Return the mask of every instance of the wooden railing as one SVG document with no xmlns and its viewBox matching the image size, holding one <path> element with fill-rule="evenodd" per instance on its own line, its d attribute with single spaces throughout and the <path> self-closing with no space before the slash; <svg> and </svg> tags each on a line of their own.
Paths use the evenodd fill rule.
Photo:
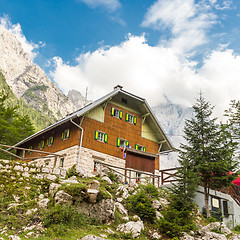
<svg viewBox="0 0 240 240">
<path fill-rule="evenodd" d="M 103 167 L 105 167 L 114 172 L 124 177 L 126 182 L 130 183 L 133 180 L 137 181 L 138 180 L 140 181 L 144 179 L 147 180 L 153 184 L 155 184 L 156 183 L 158 187 L 166 183 L 174 182 L 178 181 L 179 177 L 177 175 L 177 170 L 181 168 L 173 168 L 161 170 L 159 170 L 159 175 L 155 175 L 155 174 L 138 170 L 127 168 L 117 166 L 109 164 L 106 163 L 98 160 L 93 160 L 95 161 L 93 162 L 97 164 L 97 168 L 96 170 L 100 175 L 103 171 Z M 138 173 L 142 175 L 144 175 L 144 177 L 133 177 L 133 173 Z"/>
<path fill-rule="evenodd" d="M 17 147 L 1 144 L 0 145 L 0 151 L 2 151 L 14 157 L 16 158 L 14 159 L 21 159 L 23 161 L 40 159 L 41 158 L 50 158 L 54 157 L 55 158 L 54 165 L 59 157 L 64 158 L 64 156 L 59 154 L 52 153 L 39 150 L 29 149 L 25 148 Z M 40 153 L 41 155 L 34 157 L 26 157 L 26 152 L 33 152 Z M 12 149 L 19 150 L 23 151 L 22 152 L 22 155 L 20 156 L 11 152 Z M 3 149 L 6 148 L 8 149 Z"/>
</svg>

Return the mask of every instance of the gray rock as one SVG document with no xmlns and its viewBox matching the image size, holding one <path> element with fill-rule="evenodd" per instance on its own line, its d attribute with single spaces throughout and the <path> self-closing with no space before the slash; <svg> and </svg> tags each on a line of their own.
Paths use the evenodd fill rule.
<svg viewBox="0 0 240 240">
<path fill-rule="evenodd" d="M 71 184 L 80 183 L 76 180 L 66 179 L 65 180 L 61 180 L 61 183 L 64 184 L 66 183 Z"/>
<path fill-rule="evenodd" d="M 80 240 L 105 240 L 105 238 L 99 237 L 92 235 L 88 235 L 84 237 Z"/>
<path fill-rule="evenodd" d="M 49 192 L 52 197 L 53 197 L 56 192 L 61 185 L 62 184 L 52 183 L 51 183 L 49 187 Z"/>
<path fill-rule="evenodd" d="M 167 206 L 169 203 L 169 201 L 164 198 L 159 198 L 159 203 L 160 201 L 161 205 Z"/>
<path fill-rule="evenodd" d="M 102 180 L 108 182 L 111 186 L 113 184 L 110 178 L 106 176 L 102 177 Z"/>
<path fill-rule="evenodd" d="M 47 198 L 43 198 L 45 199 L 40 200 L 38 203 L 39 208 L 47 208 L 47 204 L 48 204 L 50 200 Z"/>
<path fill-rule="evenodd" d="M 58 178 L 56 176 L 51 174 L 48 174 L 45 176 L 47 180 L 54 181 Z"/>
<path fill-rule="evenodd" d="M 234 234 L 234 235 L 229 237 L 228 240 L 240 240 L 240 235 Z"/>
<path fill-rule="evenodd" d="M 216 240 L 227 240 L 226 236 L 225 235 L 213 232 L 206 232 L 204 238 L 202 239 L 207 240 L 213 239 Z"/>
<path fill-rule="evenodd" d="M 21 240 L 21 238 L 19 236 L 15 235 L 12 235 L 8 236 L 9 239 L 14 240 Z"/>
<path fill-rule="evenodd" d="M 118 210 L 122 215 L 126 215 L 127 217 L 128 213 L 127 211 L 122 204 L 118 202 L 116 202 L 115 205 Z"/>
<path fill-rule="evenodd" d="M 153 200 L 152 205 L 153 208 L 157 210 L 162 208 L 162 206 L 160 202 L 161 201 L 155 200 Z"/>
<path fill-rule="evenodd" d="M 156 216 L 157 220 L 158 220 L 164 216 L 158 211 L 156 211 Z"/>
<path fill-rule="evenodd" d="M 83 213 L 89 216 L 89 217 L 98 219 L 100 222 L 107 223 L 111 223 L 115 218 L 115 205 L 113 200 L 111 199 L 104 199 L 94 204 L 90 204 L 83 202 L 78 206 L 78 211 Z"/>
<path fill-rule="evenodd" d="M 180 237 L 180 240 L 194 240 L 194 238 L 195 237 L 191 236 L 185 232 L 184 231 L 183 236 Z"/>
<path fill-rule="evenodd" d="M 210 232 L 214 229 L 219 229 L 222 233 L 227 235 L 232 233 L 230 229 L 224 224 L 222 224 L 219 222 L 215 222 L 208 224 L 209 225 L 202 227 L 200 230 L 199 228 L 199 232 L 202 236 L 206 235 L 206 232 Z"/>
<path fill-rule="evenodd" d="M 123 233 L 131 233 L 132 237 L 135 238 L 139 237 L 141 233 L 142 230 L 144 230 L 144 226 L 142 221 L 139 221 L 135 222 L 131 221 L 125 224 L 122 224 L 117 227 L 117 231 L 119 231 Z"/>
<path fill-rule="evenodd" d="M 58 191 L 55 196 L 55 204 L 67 203 L 72 204 L 72 196 L 62 190 L 60 191 Z"/>
</svg>

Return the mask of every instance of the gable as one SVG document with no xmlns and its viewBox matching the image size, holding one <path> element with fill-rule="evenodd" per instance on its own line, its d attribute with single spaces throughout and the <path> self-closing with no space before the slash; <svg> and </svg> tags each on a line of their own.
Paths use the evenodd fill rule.
<svg viewBox="0 0 240 240">
<path fill-rule="evenodd" d="M 105 106 L 101 105 L 97 107 L 88 112 L 86 115 L 87 118 L 93 119 L 100 122 L 104 122 L 104 107 Z"/>
</svg>

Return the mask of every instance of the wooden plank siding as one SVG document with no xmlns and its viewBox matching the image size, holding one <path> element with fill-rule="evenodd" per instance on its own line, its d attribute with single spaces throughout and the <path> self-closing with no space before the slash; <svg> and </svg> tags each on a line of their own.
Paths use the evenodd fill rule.
<svg viewBox="0 0 240 240">
<path fill-rule="evenodd" d="M 158 154 L 159 144 L 155 142 L 142 137 L 141 135 L 142 125 L 142 120 L 141 115 L 135 113 L 118 106 L 108 103 L 105 110 L 104 118 L 104 122 L 99 121 L 85 117 L 82 122 L 81 126 L 84 130 L 82 146 L 86 148 L 101 152 L 115 157 L 122 158 L 123 156 L 122 149 L 117 146 L 117 138 L 121 138 L 129 141 L 129 146 L 135 149 L 135 144 L 141 145 L 145 147 L 147 152 Z M 20 147 L 26 148 L 33 147 L 33 149 L 38 149 L 39 144 L 43 139 L 45 143 L 44 146 L 43 151 L 54 153 L 67 148 L 80 144 L 80 130 L 74 125 L 70 121 L 48 131 L 24 144 Z M 103 132 L 108 134 L 108 142 L 106 143 L 101 142 L 94 139 L 96 130 Z M 113 107 L 123 112 L 123 118 L 119 119 L 111 115 L 111 108 Z M 137 125 L 125 121 L 126 112 L 130 114 L 137 117 Z M 70 129 L 70 136 L 67 140 L 62 140 L 62 132 L 67 129 Z M 54 137 L 53 145 L 49 146 L 46 145 L 46 140 L 52 136 Z M 37 157 L 42 155 L 38 153 L 32 153 L 30 154 L 26 153 L 26 157 Z M 159 169 L 159 161 L 157 157 L 155 160 L 155 169 Z"/>
<path fill-rule="evenodd" d="M 124 157 L 123 156 L 122 149 L 117 146 L 117 138 L 125 139 L 125 140 L 129 141 L 129 146 L 135 149 L 135 144 L 139 144 L 146 147 L 146 151 L 157 154 L 158 152 L 159 144 L 157 143 L 142 137 L 141 134 L 142 123 L 142 119 L 140 115 L 115 105 L 108 103 L 108 104 L 105 110 L 104 123 L 91 119 L 85 117 L 81 126 L 84 130 L 83 143 L 83 147 L 89 148 L 94 150 L 120 158 Z M 100 131 L 108 134 L 108 142 L 106 143 L 101 142 L 94 139 L 95 131 Z M 123 118 L 121 119 L 111 116 L 111 108 L 113 107 L 123 112 Z M 130 114 L 137 117 L 137 124 L 135 125 L 125 121 L 125 117 L 126 113 Z M 159 162 L 158 157 L 155 161 L 155 169 L 159 169 Z"/>
<path fill-rule="evenodd" d="M 20 146 L 24 148 L 29 148 L 31 145 L 33 149 L 37 150 L 40 142 L 44 140 L 44 148 L 40 150 L 42 150 L 47 152 L 54 153 L 67 148 L 77 145 L 79 145 L 80 141 L 79 138 L 80 134 L 79 132 L 80 130 L 70 122 L 67 122 L 41 135 L 22 145 Z M 68 139 L 62 140 L 62 132 L 67 129 L 70 129 L 70 134 Z M 26 152 L 26 158 L 29 157 L 35 157 L 42 156 L 42 154 L 40 153 L 30 153 L 30 154 Z M 50 147 L 46 145 L 47 139 L 52 136 L 54 137 L 53 143 Z"/>
</svg>

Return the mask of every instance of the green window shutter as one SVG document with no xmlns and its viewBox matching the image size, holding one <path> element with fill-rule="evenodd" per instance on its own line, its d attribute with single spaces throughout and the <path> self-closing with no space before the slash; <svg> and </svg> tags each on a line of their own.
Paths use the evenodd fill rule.
<svg viewBox="0 0 240 240">
<path fill-rule="evenodd" d="M 111 116 L 114 116 L 114 108 L 112 106 L 111 111 Z"/>
<path fill-rule="evenodd" d="M 52 136 L 50 139 L 50 143 L 52 146 L 54 138 Z"/>
<path fill-rule="evenodd" d="M 126 113 L 125 119 L 128 123 L 129 119 L 129 115 L 130 114 Z"/>
<path fill-rule="evenodd" d="M 50 139 L 47 139 L 46 144 L 48 147 L 50 145 L 49 140 Z"/>
<path fill-rule="evenodd" d="M 117 147 L 121 146 L 120 145 L 120 138 L 117 138 Z"/>
<path fill-rule="evenodd" d="M 134 125 L 138 124 L 137 123 L 137 118 L 138 117 L 134 116 Z"/>
<path fill-rule="evenodd" d="M 108 141 L 108 134 L 105 133 L 104 138 L 104 142 L 107 143 Z"/>
<path fill-rule="evenodd" d="M 64 132 L 62 132 L 62 141 L 64 137 Z"/>
<path fill-rule="evenodd" d="M 44 141 L 42 141 L 42 146 L 40 147 L 44 148 Z"/>
<path fill-rule="evenodd" d="M 126 141 L 126 147 L 129 147 L 129 141 Z"/>
<path fill-rule="evenodd" d="M 120 119 L 122 119 L 123 115 L 123 113 L 124 112 L 120 111 L 119 116 Z"/>
<path fill-rule="evenodd" d="M 68 128 L 67 133 L 66 139 L 67 138 L 69 138 L 70 134 L 70 130 Z"/>
<path fill-rule="evenodd" d="M 95 140 L 99 139 L 98 138 L 98 133 L 100 132 L 96 131 L 95 132 Z"/>
<path fill-rule="evenodd" d="M 135 144 L 135 149 L 138 150 L 138 144 Z"/>
<path fill-rule="evenodd" d="M 146 152 L 146 148 L 144 147 L 143 146 L 143 151 Z"/>
</svg>

